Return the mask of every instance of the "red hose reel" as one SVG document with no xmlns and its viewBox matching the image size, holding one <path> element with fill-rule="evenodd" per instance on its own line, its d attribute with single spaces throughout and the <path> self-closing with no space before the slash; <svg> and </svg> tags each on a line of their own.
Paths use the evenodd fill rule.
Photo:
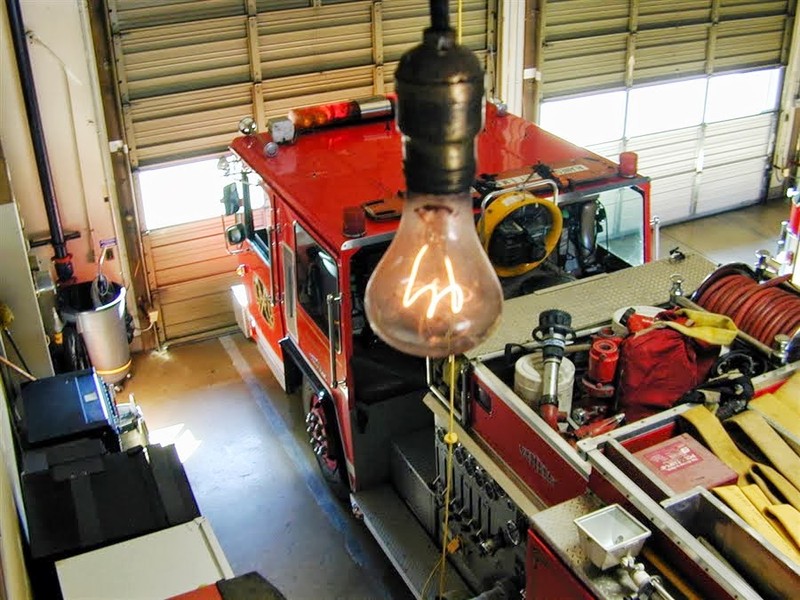
<svg viewBox="0 0 800 600">
<path fill-rule="evenodd" d="M 723 268 L 712 274 L 704 283 L 695 295 L 697 304 L 711 312 L 729 316 L 740 329 L 767 346 L 773 347 L 777 335 L 782 334 L 793 338 L 800 330 L 800 295 L 780 286 L 788 278 L 780 277 L 759 284 L 748 270 L 742 269 Z"/>
</svg>

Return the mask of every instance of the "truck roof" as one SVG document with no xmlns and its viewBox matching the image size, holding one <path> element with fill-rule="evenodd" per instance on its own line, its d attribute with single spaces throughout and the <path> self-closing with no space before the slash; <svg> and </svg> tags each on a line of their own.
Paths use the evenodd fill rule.
<svg viewBox="0 0 800 600">
<path fill-rule="evenodd" d="M 349 240 L 342 232 L 344 207 L 362 206 L 366 202 L 393 197 L 405 188 L 402 166 L 401 135 L 393 119 L 389 119 L 318 130 L 300 134 L 294 143 L 281 145 L 276 157 L 266 157 L 263 146 L 272 138 L 265 132 L 236 138 L 230 147 L 264 180 L 268 187 L 283 198 L 293 210 L 307 218 L 307 224 L 336 251 Z M 529 177 L 534 166 L 540 163 L 554 170 L 578 188 L 606 187 L 623 182 L 632 185 L 642 180 L 623 179 L 618 176 L 616 163 L 557 137 L 514 115 L 500 113 L 493 104 L 487 103 L 485 125 L 477 140 L 478 176 L 517 177 L 522 181 Z M 389 233 L 396 229 L 399 220 L 376 221 L 366 218 L 366 238 Z"/>
</svg>

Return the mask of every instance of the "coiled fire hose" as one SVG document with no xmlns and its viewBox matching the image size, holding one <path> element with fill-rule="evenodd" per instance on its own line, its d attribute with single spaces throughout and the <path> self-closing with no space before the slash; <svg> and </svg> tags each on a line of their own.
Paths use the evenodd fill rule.
<svg viewBox="0 0 800 600">
<path fill-rule="evenodd" d="M 772 347 L 777 335 L 782 334 L 791 337 L 800 329 L 800 296 L 779 287 L 787 278 L 781 277 L 760 284 L 752 278 L 742 273 L 719 273 L 717 277 L 713 276 L 700 291 L 696 303 L 711 312 L 726 315 L 733 319 L 737 327 L 767 346 Z"/>
</svg>

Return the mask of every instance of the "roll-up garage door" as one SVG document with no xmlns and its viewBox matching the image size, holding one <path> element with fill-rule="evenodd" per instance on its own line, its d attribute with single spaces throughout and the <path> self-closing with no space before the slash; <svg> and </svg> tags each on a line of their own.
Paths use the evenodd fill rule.
<svg viewBox="0 0 800 600">
<path fill-rule="evenodd" d="M 129 159 L 135 173 L 157 168 L 224 153 L 236 133 L 239 119 L 253 115 L 262 130 L 270 117 L 284 115 L 293 107 L 363 97 L 392 91 L 395 67 L 403 52 L 420 42 L 422 30 L 429 25 L 428 0 L 107 0 Z M 147 215 L 170 201 L 140 199 L 142 227 L 152 295 L 163 316 L 160 332 L 164 340 L 180 338 L 234 324 L 234 318 L 227 295 L 237 261 L 227 255 L 218 218 L 192 221 L 205 211 L 192 208 L 183 211 L 184 221 Z M 462 42 L 477 53 L 487 68 L 490 93 L 494 70 L 493 52 L 497 0 L 462 0 Z M 458 2 L 451 1 L 452 22 L 455 26 Z"/>
<path fill-rule="evenodd" d="M 537 116 L 542 126 L 613 158 L 623 149 L 638 152 L 640 171 L 653 178 L 653 213 L 666 222 L 674 222 L 759 201 L 765 196 L 783 69 L 790 45 L 796 0 L 673 0 L 539 0 L 539 37 L 531 40 L 535 65 L 527 70 L 536 78 L 531 96 L 527 98 L 529 113 Z"/>
</svg>

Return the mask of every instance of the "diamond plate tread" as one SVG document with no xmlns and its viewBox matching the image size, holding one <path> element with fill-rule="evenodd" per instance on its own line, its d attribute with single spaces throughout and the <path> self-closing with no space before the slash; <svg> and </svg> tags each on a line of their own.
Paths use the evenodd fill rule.
<svg viewBox="0 0 800 600">
<path fill-rule="evenodd" d="M 679 273 L 684 279 L 683 289 L 686 296 L 690 295 L 717 266 L 700 255 L 690 254 L 681 262 L 673 263 L 666 259 L 545 289 L 528 295 L 509 300 L 504 303 L 501 323 L 497 330 L 483 343 L 464 354 L 470 359 L 502 351 L 507 343 L 525 344 L 533 341 L 531 332 L 538 324 L 539 312 L 555 308 L 572 314 L 572 326 L 576 331 L 605 324 L 610 321 L 614 312 L 620 308 L 637 305 L 660 305 L 668 302 L 671 285 L 670 276 Z"/>
<path fill-rule="evenodd" d="M 592 493 L 588 492 L 582 495 L 538 513 L 532 517 L 532 526 L 540 537 L 547 541 L 551 547 L 565 562 L 589 587 L 596 597 L 608 600 L 623 600 L 631 594 L 631 590 L 623 587 L 615 577 L 616 569 L 612 569 L 604 573 L 594 566 L 581 547 L 577 527 L 574 523 L 575 519 L 595 511 L 603 507 L 603 503 Z"/>
<path fill-rule="evenodd" d="M 432 570 L 441 557 L 441 551 L 434 544 L 398 495 L 388 484 L 372 489 L 352 494 L 353 501 L 363 514 L 365 523 L 394 565 L 416 598 L 422 598 L 422 589 Z M 446 590 L 452 592 L 469 592 L 468 587 L 448 561 L 445 583 Z M 425 599 L 434 599 L 438 593 L 439 576 L 437 572 L 431 579 L 426 591 Z"/>
</svg>

